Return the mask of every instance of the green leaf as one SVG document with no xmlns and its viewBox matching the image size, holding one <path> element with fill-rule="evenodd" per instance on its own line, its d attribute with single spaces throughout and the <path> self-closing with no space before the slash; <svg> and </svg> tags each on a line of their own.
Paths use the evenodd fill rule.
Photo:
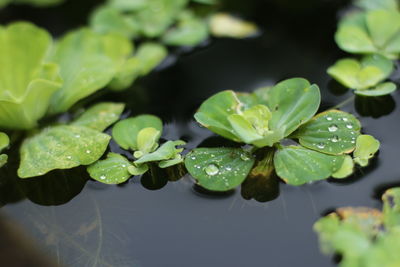
<svg viewBox="0 0 400 267">
<path fill-rule="evenodd" d="M 360 135 L 361 124 L 354 116 L 348 113 L 337 110 L 330 110 L 325 112 L 324 112 L 317 115 L 308 122 L 300 127 L 298 131 L 294 133 L 293 137 L 298 138 L 301 145 L 313 150 L 328 154 L 337 155 L 346 153 L 350 153 L 355 149 L 356 143 L 356 138 Z"/>
<path fill-rule="evenodd" d="M 144 43 L 140 45 L 135 55 L 135 59 L 136 57 L 140 63 L 140 75 L 142 76 L 146 75 L 156 67 L 164 60 L 168 53 L 168 52 L 165 47 L 161 45 L 156 43 L 152 43 L 148 42 L 149 43 Z"/>
<path fill-rule="evenodd" d="M 9 139 L 8 135 L 2 132 L 0 132 L 0 152 L 4 149 L 8 147 L 10 143 L 10 139 Z"/>
<path fill-rule="evenodd" d="M 112 33 L 117 33 L 122 35 L 130 39 L 134 38 L 137 34 L 139 29 L 137 24 L 131 16 L 125 15 L 117 9 L 112 7 L 104 6 L 97 9 L 91 14 L 90 21 L 90 25 L 92 29 L 96 32 L 103 34 Z"/>
<path fill-rule="evenodd" d="M 207 24 L 204 20 L 193 15 L 190 11 L 187 11 L 182 13 L 178 19 L 178 24 L 173 28 L 169 30 L 163 35 L 162 40 L 164 44 L 175 46 L 195 46 L 206 40 L 208 36 L 208 28 Z"/>
<path fill-rule="evenodd" d="M 83 165 L 89 165 L 95 162 L 102 156 L 106 149 L 110 140 L 110 136 L 91 129 L 86 127 L 69 125 L 71 126 L 62 125 L 47 128 L 43 130 L 38 134 L 24 140 L 20 149 L 21 161 L 18 171 L 18 176 L 22 178 L 28 178 L 43 175 L 48 172 L 55 169 L 67 169 Z"/>
<path fill-rule="evenodd" d="M 142 8 L 147 4 L 148 0 L 108 0 L 107 3 L 108 5 L 121 11 L 126 12 L 134 11 L 138 10 Z"/>
<path fill-rule="evenodd" d="M 396 0 L 356 0 L 355 3 L 355 5 L 366 10 L 389 9 L 387 10 L 397 10 L 398 8 L 398 4 Z"/>
<path fill-rule="evenodd" d="M 239 100 L 236 95 L 233 91 L 228 90 L 220 92 L 212 96 L 202 103 L 199 109 L 194 116 L 197 122 L 211 131 L 233 141 L 240 142 L 240 138 L 234 132 L 228 119 L 229 115 L 236 114 L 240 111 L 242 104 Z"/>
<path fill-rule="evenodd" d="M 271 130 L 277 133 L 281 133 L 282 138 L 288 136 L 300 126 L 312 118 L 319 108 L 320 102 L 320 92 L 317 85 L 311 85 L 307 80 L 300 78 L 293 78 L 280 82 L 269 90 L 268 106 L 272 113 L 272 118 L 269 124 Z"/>
<path fill-rule="evenodd" d="M 126 119 L 119 122 L 114 126 L 112 130 L 112 134 L 113 138 L 121 148 L 125 149 L 138 150 L 137 138 L 140 131 L 145 128 L 153 128 L 157 130 L 161 133 L 162 131 L 162 121 L 158 117 L 151 115 L 140 115 L 135 117 Z"/>
<path fill-rule="evenodd" d="M 346 155 L 344 159 L 343 163 L 339 170 L 332 174 L 332 177 L 339 179 L 345 178 L 352 174 L 354 171 L 354 163 L 352 157 L 348 155 Z"/>
<path fill-rule="evenodd" d="M 390 42 L 394 35 L 398 33 L 400 29 L 400 16 L 399 12 L 395 11 L 387 10 L 373 10 L 366 13 L 366 24 L 371 38 L 374 42 L 375 46 L 379 48 L 383 48 Z"/>
<path fill-rule="evenodd" d="M 326 179 L 341 168 L 344 160 L 344 156 L 339 156 L 329 155 L 297 146 L 288 146 L 282 148 L 277 151 L 274 157 L 274 165 L 278 176 L 288 184 L 298 186 L 309 182 Z"/>
<path fill-rule="evenodd" d="M 6 164 L 8 160 L 8 156 L 5 154 L 0 154 L 0 168 L 4 166 Z"/>
<path fill-rule="evenodd" d="M 59 70 L 57 65 L 45 61 L 46 56 L 52 44 L 51 36 L 44 30 L 26 22 L 17 22 L 5 27 L 0 26 L 0 127 L 14 129 L 30 129 L 37 126 L 37 121 L 44 116 L 48 108 L 50 99 L 54 93 L 61 87 L 61 80 L 59 76 Z"/>
<path fill-rule="evenodd" d="M 147 154 L 144 155 L 134 162 L 136 164 L 140 164 L 144 163 L 162 161 L 166 160 L 175 159 L 176 157 L 183 149 L 177 149 L 176 146 L 180 146 L 185 144 L 186 143 L 180 140 L 179 140 L 177 141 L 168 141 L 160 146 L 157 150 L 151 153 Z"/>
<path fill-rule="evenodd" d="M 383 210 L 384 220 L 385 226 L 390 227 L 400 226 L 400 189 L 398 186 L 397 188 L 393 188 L 389 189 L 384 193 L 382 197 L 383 203 Z"/>
<path fill-rule="evenodd" d="M 137 136 L 137 146 L 139 151 L 145 154 L 152 152 L 158 147 L 158 141 L 160 137 L 161 133 L 160 131 L 154 128 L 150 127 L 149 128 L 145 128 L 139 131 L 139 132 Z"/>
<path fill-rule="evenodd" d="M 185 158 L 185 165 L 188 171 L 197 181 L 199 185 L 209 190 L 218 191 L 226 191 L 234 188 L 240 185 L 245 180 L 253 165 L 255 160 L 249 153 L 240 148 L 198 148 L 191 151 Z"/>
<path fill-rule="evenodd" d="M 124 109 L 125 105 L 124 104 L 108 102 L 104 102 L 95 105 L 91 107 L 87 110 L 75 120 L 72 124 L 78 126 L 83 126 L 99 131 L 103 131 L 118 120 L 120 116 Z"/>
<path fill-rule="evenodd" d="M 78 101 L 90 95 L 106 86 L 118 71 L 126 56 L 131 52 L 132 48 L 128 40 L 116 35 L 103 35 L 97 34 L 87 29 L 81 29 L 70 33 L 63 37 L 57 44 L 53 60 L 61 66 L 61 76 L 64 81 L 63 87 L 55 93 L 51 101 L 50 112 L 55 113 L 63 112 L 67 110 Z"/>
<path fill-rule="evenodd" d="M 385 57 L 376 54 L 368 56 L 365 56 L 360 62 L 354 59 L 342 59 L 338 61 L 332 66 L 327 70 L 328 74 L 334 78 L 339 82 L 345 86 L 352 89 L 360 90 L 364 90 L 368 88 L 372 87 L 389 77 L 393 70 L 393 62 Z"/>
<path fill-rule="evenodd" d="M 128 167 L 128 169 L 129 173 L 135 176 L 144 174 L 145 173 L 149 170 L 149 166 L 146 164 L 136 165 L 134 164 Z"/>
<path fill-rule="evenodd" d="M 381 96 L 390 94 L 395 91 L 397 90 L 397 85 L 391 82 L 387 82 L 377 85 L 376 87 L 368 89 L 369 90 L 357 90 L 356 89 L 355 94 L 365 96 Z"/>
<path fill-rule="evenodd" d="M 372 158 L 377 151 L 378 151 L 380 146 L 380 142 L 372 136 L 368 135 L 361 135 L 357 138 L 356 143 L 356 148 L 353 154 L 355 163 L 359 164 L 361 166 L 367 166 L 370 158 Z"/>
<path fill-rule="evenodd" d="M 227 13 L 217 13 L 212 15 L 209 22 L 210 26 L 210 31 L 213 36 L 217 37 L 221 37 L 238 38 L 238 39 L 245 38 L 257 35 L 259 31 L 258 27 L 254 23 L 243 20 L 239 18 L 233 16 Z"/>
<path fill-rule="evenodd" d="M 114 153 L 108 153 L 107 159 L 98 161 L 88 167 L 87 170 L 91 177 L 96 180 L 103 183 L 108 184 L 119 184 L 124 182 L 128 180 L 132 176 L 128 169 L 132 165 L 129 160 L 127 160 L 124 156 Z"/>
</svg>

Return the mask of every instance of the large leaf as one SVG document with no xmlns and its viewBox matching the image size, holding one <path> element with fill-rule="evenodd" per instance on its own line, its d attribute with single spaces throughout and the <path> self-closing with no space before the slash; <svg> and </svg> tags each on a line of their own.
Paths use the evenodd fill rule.
<svg viewBox="0 0 400 267">
<path fill-rule="evenodd" d="M 329 177 L 341 168 L 344 160 L 344 156 L 339 156 L 329 155 L 298 146 L 289 146 L 281 148 L 277 151 L 274 157 L 274 166 L 279 177 L 289 184 L 298 186 L 310 182 L 325 179 Z"/>
<path fill-rule="evenodd" d="M 279 83 L 270 89 L 268 96 L 268 106 L 272 113 L 272 118 L 269 124 L 271 130 L 278 133 L 281 133 L 282 138 L 288 136 L 300 126 L 312 118 L 319 108 L 320 102 L 320 92 L 317 85 L 311 85 L 307 80 L 300 78 L 292 78 Z"/>
<path fill-rule="evenodd" d="M 29 129 L 35 127 L 38 121 L 46 112 L 48 108 L 50 97 L 61 87 L 61 83 L 58 66 L 50 63 L 45 63 L 45 58 L 52 44 L 51 38 L 46 31 L 26 22 L 11 23 L 8 27 L 0 27 L 0 127 L 15 129 Z"/>
<path fill-rule="evenodd" d="M 87 29 L 83 29 L 69 33 L 58 42 L 53 59 L 57 63 L 61 66 L 61 76 L 64 81 L 63 87 L 55 93 L 51 101 L 50 112 L 53 113 L 63 112 L 67 110 L 78 101 L 92 94 L 107 85 L 118 71 L 126 56 L 131 52 L 132 48 L 127 40 L 117 35 L 109 35 L 103 36 L 95 33 Z"/>
<path fill-rule="evenodd" d="M 87 170 L 91 177 L 96 180 L 103 183 L 108 184 L 119 184 L 124 182 L 128 180 L 132 175 L 128 170 L 130 166 L 134 166 L 124 156 L 114 153 L 110 153 L 107 155 L 107 159 L 98 161 L 88 167 Z"/>
<path fill-rule="evenodd" d="M 87 110 L 74 121 L 71 125 L 84 126 L 98 131 L 102 131 L 104 130 L 118 120 L 120 116 L 124 109 L 125 104 L 107 102 L 103 102 L 95 105 L 91 107 Z"/>
<path fill-rule="evenodd" d="M 25 140 L 20 148 L 21 160 L 20 166 L 18 170 L 18 176 L 22 178 L 28 178 L 43 175 L 48 172 L 55 169 L 67 169 L 83 165 L 90 165 L 101 157 L 104 153 L 110 140 L 110 136 L 91 129 L 86 127 L 78 126 L 69 126 L 63 125 L 46 128 L 38 134 L 31 137 Z"/>
<path fill-rule="evenodd" d="M 236 95 L 233 91 L 228 90 L 220 92 L 212 96 L 202 103 L 199 109 L 194 116 L 198 123 L 199 123 L 213 132 L 231 140 L 239 142 L 241 141 L 239 137 L 237 137 L 230 124 L 228 117 L 233 114 L 237 114 L 241 110 L 242 105 Z"/>
<path fill-rule="evenodd" d="M 138 135 L 141 130 L 147 128 L 153 128 L 157 130 L 161 133 L 162 131 L 162 121 L 158 117 L 151 115 L 140 115 L 135 117 L 126 119 L 119 122 L 114 126 L 112 130 L 112 134 L 113 138 L 121 148 L 125 149 L 138 150 L 137 139 Z"/>
<path fill-rule="evenodd" d="M 351 114 L 337 110 L 331 110 L 324 112 L 317 115 L 307 123 L 301 126 L 297 132 L 292 137 L 298 138 L 301 145 L 310 149 L 329 154 L 337 155 L 351 152 L 355 149 L 357 136 L 360 134 L 361 125 L 359 121 Z"/>
<path fill-rule="evenodd" d="M 197 180 L 198 184 L 207 189 L 215 191 L 226 191 L 234 188 L 240 185 L 245 180 L 251 169 L 254 163 L 254 158 L 247 152 L 240 148 L 198 148 L 191 151 L 185 158 L 185 165 L 189 173 Z"/>
</svg>

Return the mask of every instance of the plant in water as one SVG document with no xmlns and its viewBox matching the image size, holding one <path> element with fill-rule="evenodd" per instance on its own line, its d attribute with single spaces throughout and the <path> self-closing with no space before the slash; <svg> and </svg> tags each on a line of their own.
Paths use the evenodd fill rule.
<svg viewBox="0 0 400 267">
<path fill-rule="evenodd" d="M 329 110 L 314 116 L 320 106 L 320 93 L 317 85 L 311 85 L 307 80 L 300 78 L 293 78 L 281 82 L 271 88 L 263 88 L 250 94 L 225 91 L 216 94 L 205 101 L 195 115 L 195 119 L 203 126 L 216 133 L 230 140 L 247 145 L 243 147 L 197 148 L 190 152 L 185 159 L 185 165 L 189 172 L 198 182 L 202 186 L 210 190 L 221 191 L 229 190 L 238 186 L 244 181 L 254 166 L 260 171 L 259 165 L 269 162 L 264 168 L 265 172 L 274 167 L 277 173 L 287 184 L 298 185 L 330 177 L 341 178 L 348 176 L 353 172 L 353 160 L 350 155 L 356 147 L 356 143 L 360 140 L 359 146 L 364 148 L 366 141 L 360 135 L 361 126 L 358 120 L 351 114 L 337 110 Z M 273 153 L 273 160 L 260 160 L 256 162 L 253 154 L 259 150 L 267 150 L 266 157 Z M 366 157 L 365 152 L 361 152 L 362 157 Z M 357 151 L 364 151 L 361 147 Z"/>
<path fill-rule="evenodd" d="M 8 135 L 2 132 L 0 132 L 0 152 L 6 148 L 7 148 L 10 142 Z M 6 164 L 8 160 L 8 156 L 5 154 L 0 154 L 0 168 Z"/>
<path fill-rule="evenodd" d="M 365 56 L 360 61 L 350 58 L 340 59 L 332 66 L 327 70 L 328 74 L 346 87 L 354 90 L 357 95 L 370 96 L 379 96 L 389 94 L 396 90 L 397 88 L 395 84 L 391 82 L 382 82 L 390 76 L 393 71 L 393 65 L 392 61 L 383 56 L 376 54 Z"/>
<path fill-rule="evenodd" d="M 382 197 L 383 203 L 383 211 L 370 208 L 353 208 L 349 207 L 341 208 L 319 220 L 315 223 L 314 228 L 319 236 L 322 251 L 327 254 L 338 253 L 343 257 L 339 266 L 356 267 L 395 266 L 400 266 L 400 257 L 398 253 L 400 246 L 400 188 L 393 188 L 386 191 Z"/>
<path fill-rule="evenodd" d="M 183 151 L 183 148 L 176 148 L 186 144 L 182 140 L 172 141 L 167 141 L 159 146 L 159 140 L 162 133 L 163 126 L 161 121 L 158 117 L 151 115 L 140 115 L 135 117 L 126 119 L 120 121 L 113 127 L 112 132 L 113 139 L 122 149 L 134 151 L 133 155 L 134 159 L 132 162 L 122 155 L 115 153 L 109 153 L 106 159 L 97 162 L 88 167 L 88 172 L 92 178 L 103 183 L 112 184 L 117 184 L 122 183 L 129 179 L 132 175 L 139 175 L 143 174 L 156 165 L 160 168 L 167 168 L 181 163 L 183 159 L 180 153 Z"/>
</svg>

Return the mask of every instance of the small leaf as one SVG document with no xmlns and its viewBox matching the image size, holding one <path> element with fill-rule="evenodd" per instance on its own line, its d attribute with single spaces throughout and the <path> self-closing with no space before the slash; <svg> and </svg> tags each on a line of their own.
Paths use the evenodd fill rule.
<svg viewBox="0 0 400 267">
<path fill-rule="evenodd" d="M 282 138 L 288 136 L 300 126 L 312 118 L 319 108 L 320 102 L 320 92 L 317 85 L 311 85 L 307 80 L 300 78 L 293 78 L 280 82 L 269 90 L 268 106 L 272 113 L 272 118 L 269 124 L 271 130 L 277 133 L 281 133 Z"/>
<path fill-rule="evenodd" d="M 89 108 L 72 123 L 72 125 L 80 126 L 84 126 L 98 131 L 104 131 L 108 127 L 118 120 L 120 116 L 124 109 L 124 104 L 113 103 L 109 102 L 104 102 L 95 105 Z"/>
<path fill-rule="evenodd" d="M 216 13 L 211 17 L 210 22 L 210 28 L 211 34 L 217 37 L 223 37 L 236 38 L 240 39 L 254 36 L 258 34 L 259 30 L 257 26 L 253 23 L 249 22 L 233 16 L 227 13 Z"/>
<path fill-rule="evenodd" d="M 78 126 L 67 126 L 63 125 L 46 128 L 38 134 L 26 139 L 23 143 L 20 150 L 21 158 L 21 162 L 18 171 L 18 176 L 22 178 L 28 178 L 43 175 L 48 172 L 55 169 L 67 169 L 83 165 L 90 165 L 99 159 L 104 154 L 110 140 L 110 136 L 91 129 L 86 127 Z"/>
<path fill-rule="evenodd" d="M 158 165 L 161 168 L 166 168 L 182 163 L 184 161 L 181 155 L 180 154 L 176 154 L 178 155 L 174 158 L 169 160 L 160 161 Z"/>
<path fill-rule="evenodd" d="M 400 226 L 400 189 L 398 186 L 397 188 L 393 188 L 389 189 L 384 193 L 382 197 L 383 203 L 383 210 L 384 220 L 385 226 L 390 227 Z"/>
<path fill-rule="evenodd" d="M 274 166 L 279 177 L 289 184 L 298 186 L 310 182 L 325 179 L 329 177 L 334 173 L 338 171 L 342 165 L 344 160 L 344 156 L 337 156 L 329 155 L 297 146 L 289 146 L 281 148 L 277 151 L 274 157 Z"/>
<path fill-rule="evenodd" d="M 332 174 L 332 177 L 339 179 L 345 178 L 352 174 L 354 171 L 354 163 L 352 157 L 348 155 L 346 155 L 344 159 L 343 163 L 339 170 Z"/>
<path fill-rule="evenodd" d="M 10 140 L 7 134 L 6 134 L 2 132 L 0 132 L 0 152 L 4 149 L 8 147 L 10 142 Z"/>
<path fill-rule="evenodd" d="M 357 90 L 354 92 L 358 95 L 367 96 L 381 96 L 390 94 L 396 90 L 397 90 L 397 85 L 391 82 L 387 82 L 377 85 L 376 87 L 368 89 L 369 90 Z"/>
<path fill-rule="evenodd" d="M 293 137 L 298 138 L 301 145 L 313 150 L 328 154 L 337 155 L 346 153 L 350 153 L 355 149 L 356 143 L 356 139 L 360 133 L 361 125 L 359 121 L 351 114 L 337 110 L 330 110 L 325 112 L 324 112 L 317 115 L 307 123 L 300 127 L 298 131 L 294 133 Z"/>
<path fill-rule="evenodd" d="M 140 45 L 135 55 L 135 59 L 136 57 L 140 63 L 140 74 L 141 76 L 146 75 L 156 67 L 164 60 L 168 53 L 167 49 L 162 45 L 156 43 L 152 43 L 148 42 L 149 43 L 144 43 Z"/>
<path fill-rule="evenodd" d="M 233 114 L 237 114 L 243 104 L 239 100 L 236 95 L 233 91 L 228 90 L 220 92 L 212 96 L 202 103 L 199 109 L 194 116 L 197 122 L 207 128 L 211 131 L 233 141 L 240 142 L 240 138 L 236 136 L 235 132 L 234 132 L 228 119 L 229 116 Z"/>
<path fill-rule="evenodd" d="M 133 165 L 123 156 L 115 153 L 108 153 L 107 159 L 98 161 L 87 168 L 88 172 L 92 178 L 100 182 L 107 184 L 119 184 L 125 182 L 132 176 L 128 170 L 128 168 Z"/>
<path fill-rule="evenodd" d="M 149 166 L 147 164 L 143 164 L 137 165 L 134 164 L 128 167 L 128 169 L 129 173 L 135 176 L 144 174 L 145 173 L 149 170 Z"/>
<path fill-rule="evenodd" d="M 150 127 L 149 128 L 145 128 L 139 131 L 139 132 L 137 136 L 137 146 L 139 151 L 145 154 L 152 152 L 158 147 L 158 141 L 160 137 L 161 133 L 160 131 L 154 128 Z"/>
<path fill-rule="evenodd" d="M 381 143 L 372 136 L 368 135 L 361 135 L 357 138 L 356 143 L 356 148 L 353 154 L 354 158 L 354 161 L 361 166 L 367 166 L 370 158 L 372 158 L 377 151 L 378 151 Z"/>
<path fill-rule="evenodd" d="M 174 159 L 176 155 L 182 151 L 182 149 L 177 149 L 176 146 L 180 146 L 185 144 L 185 142 L 179 140 L 177 141 L 169 141 L 160 146 L 157 150 L 151 153 L 147 154 L 144 155 L 134 162 L 136 164 L 140 164 L 144 163 L 160 161 Z"/>
<path fill-rule="evenodd" d="M 161 133 L 162 131 L 162 121 L 158 117 L 151 115 L 140 115 L 135 117 L 126 119 L 121 121 L 114 125 L 112 130 L 112 134 L 113 138 L 121 148 L 125 149 L 138 150 L 137 139 L 138 134 L 142 129 L 147 128 L 153 128 L 157 130 Z"/>
<path fill-rule="evenodd" d="M 240 148 L 198 148 L 191 151 L 185 158 L 185 165 L 188 171 L 197 181 L 199 185 L 209 190 L 218 191 L 226 191 L 234 188 L 240 185 L 245 180 L 253 165 L 255 160 L 249 153 Z"/>
</svg>

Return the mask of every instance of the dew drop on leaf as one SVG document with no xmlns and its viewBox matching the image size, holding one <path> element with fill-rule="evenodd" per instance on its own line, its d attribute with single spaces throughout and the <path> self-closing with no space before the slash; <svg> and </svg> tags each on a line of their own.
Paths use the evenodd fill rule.
<svg viewBox="0 0 400 267">
<path fill-rule="evenodd" d="M 210 165 L 206 166 L 204 170 L 208 175 L 213 176 L 218 174 L 219 173 L 219 169 L 218 166 L 217 166 L 214 164 L 208 164 Z"/>
<path fill-rule="evenodd" d="M 334 135 L 331 139 L 331 141 L 335 143 L 339 141 L 339 137 L 335 135 L 335 137 Z"/>
<path fill-rule="evenodd" d="M 326 118 L 328 121 L 332 121 L 334 119 L 332 117 L 328 117 Z"/>
<path fill-rule="evenodd" d="M 321 143 L 317 144 L 317 147 L 321 149 L 324 149 L 325 148 L 325 144 L 324 143 Z"/>
<path fill-rule="evenodd" d="M 353 125 L 352 124 L 348 124 L 345 126 L 349 129 L 352 129 L 353 127 Z"/>
<path fill-rule="evenodd" d="M 334 132 L 338 130 L 338 126 L 334 124 L 330 125 L 328 128 L 329 132 Z"/>
<path fill-rule="evenodd" d="M 240 156 L 243 161 L 246 161 L 250 160 L 250 156 L 248 154 L 244 153 L 243 152 Z"/>
</svg>

